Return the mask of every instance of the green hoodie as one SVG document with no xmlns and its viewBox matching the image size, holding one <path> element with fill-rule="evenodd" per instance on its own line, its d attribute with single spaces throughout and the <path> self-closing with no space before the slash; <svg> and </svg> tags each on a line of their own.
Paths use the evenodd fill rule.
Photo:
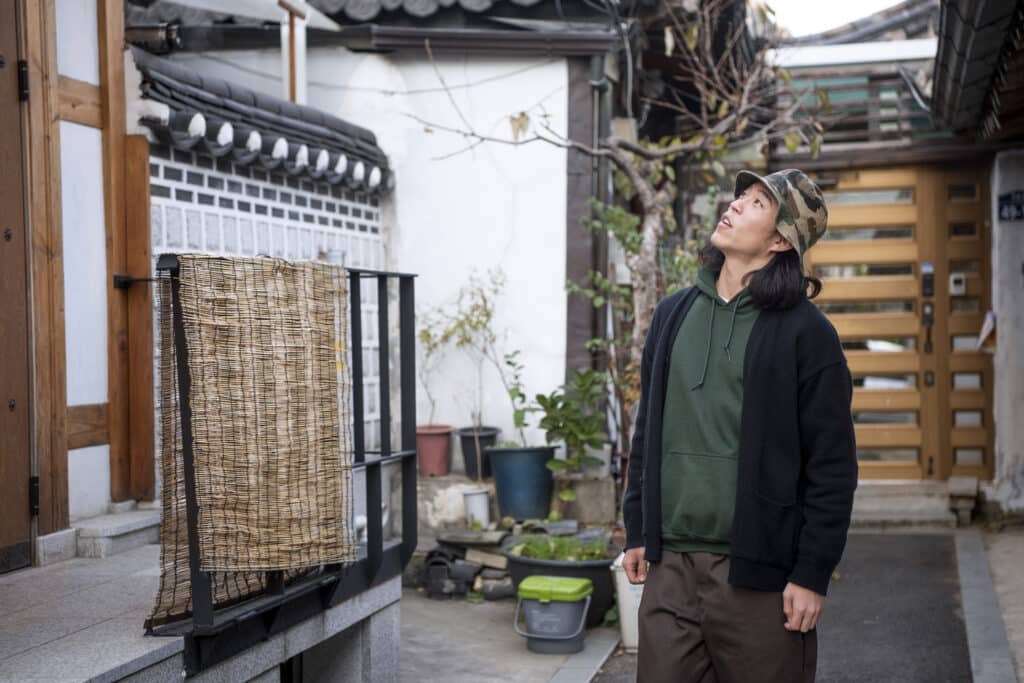
<svg viewBox="0 0 1024 683">
<path fill-rule="evenodd" d="M 746 345 L 759 311 L 745 288 L 728 303 L 718 296 L 714 274 L 701 268 L 696 285 L 700 292 L 683 321 L 673 344 L 663 417 L 661 483 L 662 541 L 665 549 L 677 552 L 705 551 L 728 554 L 736 493 L 737 460 L 743 392 L 743 370 Z"/>
</svg>

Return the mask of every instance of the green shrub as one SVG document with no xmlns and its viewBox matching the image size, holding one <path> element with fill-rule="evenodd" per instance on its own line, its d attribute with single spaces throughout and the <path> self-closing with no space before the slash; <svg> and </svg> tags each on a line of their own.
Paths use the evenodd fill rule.
<svg viewBox="0 0 1024 683">
<path fill-rule="evenodd" d="M 528 537 L 509 549 L 509 553 L 535 559 L 570 561 L 582 561 L 608 559 L 616 554 L 609 550 L 606 541 L 602 539 L 595 539 L 584 542 L 578 538 L 569 536 L 550 536 L 545 534 Z"/>
</svg>

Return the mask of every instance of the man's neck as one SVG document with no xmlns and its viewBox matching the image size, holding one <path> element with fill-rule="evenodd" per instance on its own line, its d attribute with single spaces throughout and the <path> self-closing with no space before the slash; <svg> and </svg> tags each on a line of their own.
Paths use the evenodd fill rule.
<svg viewBox="0 0 1024 683">
<path fill-rule="evenodd" d="M 732 300 L 744 287 L 743 278 L 746 272 L 749 272 L 745 266 L 737 264 L 734 260 L 726 260 L 719 274 L 716 284 L 716 289 L 720 297 L 727 302 Z"/>
</svg>

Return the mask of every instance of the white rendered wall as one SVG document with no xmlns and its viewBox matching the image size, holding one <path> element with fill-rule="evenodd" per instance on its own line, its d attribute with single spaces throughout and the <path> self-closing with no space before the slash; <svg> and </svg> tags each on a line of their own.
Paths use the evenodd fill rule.
<svg viewBox="0 0 1024 683">
<path fill-rule="evenodd" d="M 99 130 L 62 120 L 60 124 L 61 176 L 67 400 L 68 406 L 106 403 L 108 399 L 107 299 L 106 248 L 101 134 Z M 69 514 L 72 520 L 105 513 L 110 497 L 109 446 L 104 445 L 68 451 Z"/>
<path fill-rule="evenodd" d="M 106 514 L 110 500 L 110 478 L 109 445 L 100 445 L 72 450 L 68 452 L 69 505 L 69 516 L 71 521 Z"/>
<path fill-rule="evenodd" d="M 466 129 L 438 78 L 435 68 L 423 55 L 376 55 L 352 53 L 341 48 L 311 48 L 308 52 L 308 104 L 374 131 L 397 174 L 396 190 L 381 206 L 388 267 L 416 274 L 417 311 L 451 302 L 472 271 L 481 274 L 499 266 L 507 276 L 506 294 L 497 304 L 497 330 L 503 337 L 503 350 L 520 349 L 525 366 L 524 380 L 529 395 L 552 390 L 564 378 L 566 329 L 565 259 L 566 191 L 566 151 L 541 142 L 518 147 L 489 142 L 461 154 L 467 144 L 461 136 L 435 130 L 429 133 L 416 118 L 441 126 Z M 564 59 L 485 56 L 441 53 L 434 60 L 462 114 L 477 132 L 511 140 L 510 116 L 525 110 L 535 121 L 546 115 L 547 124 L 563 134 L 567 129 L 568 65 Z M 280 94 L 280 52 L 274 50 L 178 55 L 174 59 L 197 70 L 269 94 Z M 470 394 L 476 385 L 474 364 L 460 353 L 450 353 L 431 382 L 439 399 L 435 421 L 464 427 L 470 423 Z M 484 422 L 501 427 L 506 438 L 512 436 L 511 408 L 495 371 L 484 369 Z M 420 386 L 418 390 L 418 421 L 427 422 L 429 406 Z M 528 438 L 539 443 L 543 436 L 534 431 Z"/>
<path fill-rule="evenodd" d="M 992 276 L 993 306 L 997 321 L 996 334 L 994 405 L 996 455 L 994 483 L 998 500 L 1009 511 L 1024 511 L 1024 221 L 1005 221 L 1000 219 L 998 208 L 998 195 L 1024 191 L 1024 150 L 1015 150 L 998 154 L 994 164 L 992 182 Z"/>
<path fill-rule="evenodd" d="M 61 75 L 99 85 L 98 20 L 96 0 L 55 0 L 57 60 L 58 71 Z"/>
<path fill-rule="evenodd" d="M 104 403 L 108 400 L 106 267 L 103 170 L 102 165 L 101 131 L 63 120 L 60 124 L 61 154 L 61 189 L 63 234 L 65 325 L 67 377 L 67 398 L 69 406 Z"/>
<path fill-rule="evenodd" d="M 309 50 L 309 103 L 373 130 L 396 171 L 397 182 L 391 205 L 394 211 L 389 253 L 392 267 L 417 274 L 416 292 L 418 312 L 451 302 L 470 274 L 500 267 L 508 278 L 504 296 L 497 303 L 496 328 L 502 338 L 502 351 L 520 350 L 525 367 L 524 381 L 528 394 L 550 391 L 562 381 L 565 367 L 566 303 L 565 288 L 566 152 L 544 142 L 518 146 L 487 142 L 463 153 L 468 144 L 460 135 L 425 129 L 428 124 L 466 130 L 463 115 L 476 132 L 512 140 L 509 116 L 525 110 L 535 118 L 547 113 L 549 126 L 564 134 L 567 128 L 568 66 L 564 60 L 544 58 L 506 58 L 437 54 L 435 63 L 449 87 L 445 93 L 433 65 L 421 55 L 401 57 L 353 54 L 339 50 Z M 464 426 L 470 425 L 471 395 L 476 384 L 474 364 L 460 352 L 449 353 L 431 382 L 438 400 L 435 422 Z M 483 422 L 502 428 L 504 438 L 512 438 L 512 417 L 507 397 L 495 371 L 485 368 Z M 427 422 L 430 407 L 420 386 L 417 391 L 419 422 Z M 538 430 L 527 435 L 536 444 L 544 439 Z"/>
</svg>

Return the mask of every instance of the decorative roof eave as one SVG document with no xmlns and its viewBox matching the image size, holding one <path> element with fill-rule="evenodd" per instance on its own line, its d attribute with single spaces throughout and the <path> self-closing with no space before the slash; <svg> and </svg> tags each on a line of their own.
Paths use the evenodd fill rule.
<svg viewBox="0 0 1024 683">
<path fill-rule="evenodd" d="M 389 26 L 374 24 L 365 24 L 357 26 L 347 26 L 327 38 L 330 42 L 356 50 L 388 51 L 411 50 L 422 52 L 425 39 L 429 40 L 432 49 L 436 51 L 448 50 L 500 54 L 543 54 L 555 56 L 593 56 L 617 51 L 621 46 L 621 38 L 614 30 L 601 28 L 584 30 L 554 31 L 533 31 L 498 29 L 458 28 L 426 28 Z"/>
<path fill-rule="evenodd" d="M 991 0 L 943 0 L 940 17 L 939 42 L 934 73 L 933 111 L 954 129 L 976 131 L 980 128 L 991 129 L 995 92 L 1005 81 L 1009 56 L 1020 42 L 1020 26 L 1024 16 L 1024 0 L 1010 3 Z"/>
<path fill-rule="evenodd" d="M 201 75 L 177 63 L 156 57 L 133 46 L 132 52 L 141 77 L 141 100 L 137 120 L 160 140 L 182 150 L 198 149 L 215 157 L 232 156 L 235 163 L 259 165 L 264 168 L 281 170 L 290 175 L 301 175 L 373 194 L 383 194 L 394 188 L 394 175 L 372 132 L 310 107 L 254 92 L 223 80 Z"/>
<path fill-rule="evenodd" d="M 458 5 L 464 10 L 475 13 L 484 13 L 497 4 L 509 3 L 524 7 L 529 7 L 537 4 L 543 0 L 312 0 L 311 4 L 326 15 L 341 15 L 348 20 L 356 22 L 367 22 L 373 20 L 383 11 L 400 11 L 417 18 L 427 18 L 444 8 Z"/>
</svg>

